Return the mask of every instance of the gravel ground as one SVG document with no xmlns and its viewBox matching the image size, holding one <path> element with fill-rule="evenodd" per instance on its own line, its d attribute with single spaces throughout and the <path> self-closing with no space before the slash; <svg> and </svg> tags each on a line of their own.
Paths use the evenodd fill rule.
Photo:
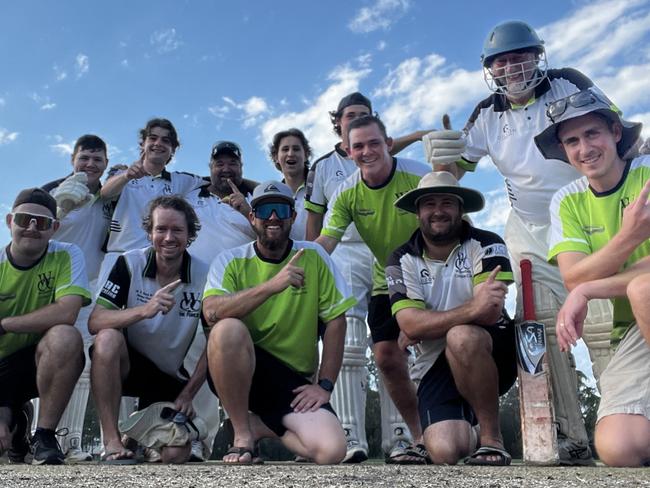
<svg viewBox="0 0 650 488">
<path fill-rule="evenodd" d="M 155 465 L 120 466 L 105 466 L 89 463 L 81 465 L 55 466 L 0 465 L 0 487 L 58 487 L 62 486 L 85 487 L 103 486 L 136 488 L 159 487 L 181 487 L 186 488 L 212 486 L 226 487 L 243 486 L 248 488 L 265 487 L 293 487 L 306 486 L 323 488 L 348 486 L 387 487 L 423 487 L 428 486 L 482 488 L 521 487 L 593 487 L 650 487 L 650 469 L 571 468 L 563 467 L 558 468 L 517 466 L 505 467 L 478 467 L 388 466 L 381 464 L 370 464 L 339 466 L 298 465 L 291 463 L 266 464 L 262 466 L 225 466 L 215 461 L 198 465 L 169 466 Z"/>
</svg>

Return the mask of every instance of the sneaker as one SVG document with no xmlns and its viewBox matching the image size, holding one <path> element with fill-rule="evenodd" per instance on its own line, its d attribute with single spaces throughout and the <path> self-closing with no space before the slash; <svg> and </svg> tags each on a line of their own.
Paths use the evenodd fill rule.
<svg viewBox="0 0 650 488">
<path fill-rule="evenodd" d="M 595 466 L 590 447 L 579 441 L 571 439 L 560 433 L 558 433 L 558 445 L 559 461 L 561 465 L 566 465 L 573 466 L 577 465 L 582 466 Z"/>
<path fill-rule="evenodd" d="M 69 449 L 66 453 L 66 462 L 75 463 L 92 461 L 92 456 L 91 454 L 80 449 Z"/>
<path fill-rule="evenodd" d="M 16 414 L 14 432 L 12 437 L 11 446 L 8 452 L 8 459 L 10 463 L 25 463 L 25 457 L 30 451 L 30 429 L 33 417 L 33 406 L 30 400 L 22 406 L 20 411 Z"/>
<path fill-rule="evenodd" d="M 347 450 L 346 455 L 341 462 L 343 463 L 350 464 L 360 463 L 366 461 L 368 458 L 367 452 L 361 447 L 357 441 L 353 440 L 347 440 Z"/>
<path fill-rule="evenodd" d="M 189 462 L 205 462 L 205 458 L 203 452 L 203 443 L 198 440 L 193 440 L 191 443 L 191 452 Z"/>
<path fill-rule="evenodd" d="M 32 464 L 36 465 L 40 465 L 44 464 L 49 465 L 59 465 L 65 463 L 65 457 L 56 438 L 55 431 L 40 429 L 38 427 L 31 440 L 31 447 L 33 451 L 33 457 Z"/>
</svg>

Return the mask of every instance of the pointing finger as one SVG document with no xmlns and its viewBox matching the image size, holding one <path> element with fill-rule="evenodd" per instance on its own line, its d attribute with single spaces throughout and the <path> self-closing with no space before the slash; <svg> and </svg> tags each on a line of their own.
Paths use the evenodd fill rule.
<svg viewBox="0 0 650 488">
<path fill-rule="evenodd" d="M 290 265 L 295 265 L 298 263 L 297 262 L 304 253 L 304 248 L 302 248 L 298 250 L 290 260 L 288 263 Z"/>
<path fill-rule="evenodd" d="M 181 279 L 177 279 L 161 288 L 161 291 L 168 293 L 170 293 L 174 291 L 180 284 L 181 283 Z"/>
<path fill-rule="evenodd" d="M 227 181 L 231 189 L 234 194 L 241 194 L 241 193 L 237 187 L 232 181 L 229 177 L 227 180 Z"/>
<path fill-rule="evenodd" d="M 495 267 L 490 274 L 487 279 L 486 282 L 490 283 L 490 284 L 495 282 L 497 276 L 501 269 L 501 266 L 499 265 Z"/>
</svg>

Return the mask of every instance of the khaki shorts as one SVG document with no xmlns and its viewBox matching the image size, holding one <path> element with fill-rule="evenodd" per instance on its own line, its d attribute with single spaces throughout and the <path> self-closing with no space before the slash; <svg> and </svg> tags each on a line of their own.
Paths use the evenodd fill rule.
<svg viewBox="0 0 650 488">
<path fill-rule="evenodd" d="M 633 324 L 628 332 L 619 344 L 609 364 L 600 377 L 601 400 L 597 415 L 598 421 L 606 416 L 616 414 L 631 414 L 642 415 L 650 420 L 650 348 L 643 338 L 637 325 Z"/>
</svg>

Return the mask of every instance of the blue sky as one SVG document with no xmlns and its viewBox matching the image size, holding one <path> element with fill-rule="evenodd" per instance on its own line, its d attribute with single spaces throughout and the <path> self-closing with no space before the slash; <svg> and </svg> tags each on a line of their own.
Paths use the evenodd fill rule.
<svg viewBox="0 0 650 488">
<path fill-rule="evenodd" d="M 97 133 L 109 143 L 111 163 L 131 163 L 137 155 L 137 130 L 152 116 L 168 117 L 177 126 L 182 145 L 171 168 L 206 175 L 211 144 L 218 139 L 231 139 L 243 146 L 245 175 L 259 180 L 278 177 L 265 152 L 274 132 L 294 126 L 306 131 L 317 156 L 329 150 L 336 141 L 327 114 L 343 95 L 359 89 L 370 96 L 393 136 L 419 129 L 440 127 L 440 116 L 448 111 L 456 128 L 462 126 L 476 103 L 488 94 L 480 69 L 479 58 L 484 37 L 493 25 L 512 18 L 528 21 L 545 40 L 550 67 L 575 66 L 596 81 L 631 119 L 650 122 L 650 2 L 643 0 L 564 1 L 528 2 L 515 1 L 449 2 L 404 0 L 256 1 L 222 1 L 94 2 L 74 0 L 62 2 L 24 1 L 3 4 L 0 49 L 3 75 L 0 79 L 0 164 L 6 176 L 0 180 L 0 209 L 6 212 L 18 191 L 65 175 L 69 170 L 69 153 L 74 140 L 83 133 Z M 488 161 L 464 182 L 487 193 L 489 205 L 476 219 L 480 225 L 501 232 L 508 207 L 501 179 Z M 417 143 L 404 155 L 421 159 L 421 147 Z M 0 236 L 8 240 L 6 229 Z"/>
</svg>

